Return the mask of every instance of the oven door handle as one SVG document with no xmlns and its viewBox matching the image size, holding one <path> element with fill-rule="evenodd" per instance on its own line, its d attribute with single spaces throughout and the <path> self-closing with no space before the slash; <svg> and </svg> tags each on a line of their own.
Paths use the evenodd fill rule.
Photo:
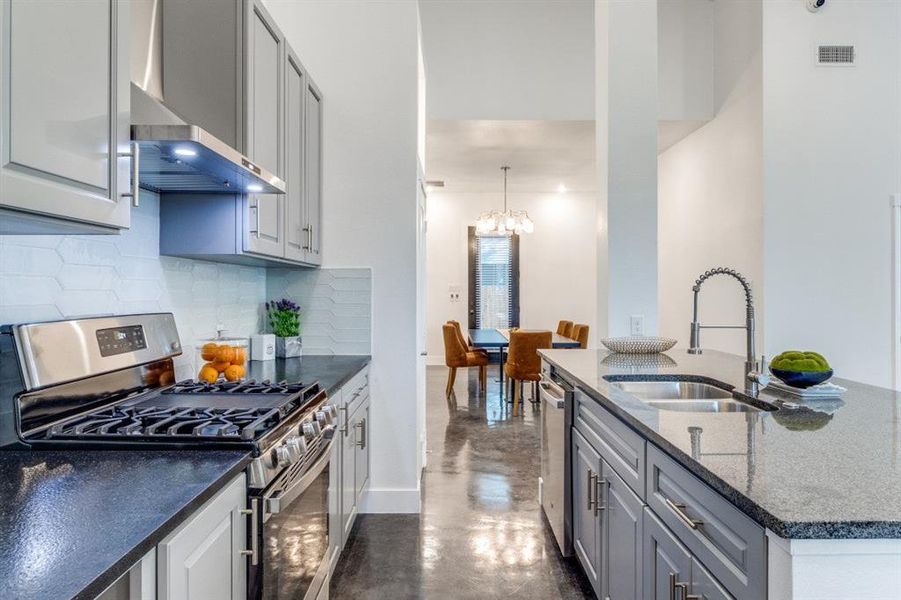
<svg viewBox="0 0 901 600">
<path fill-rule="evenodd" d="M 329 442 L 320 456 L 308 471 L 287 489 L 270 497 L 264 495 L 265 505 L 263 517 L 263 522 L 267 521 L 270 516 L 279 512 L 286 507 L 308 488 L 313 481 L 321 474 L 328 464 L 330 460 L 333 441 Z"/>
</svg>

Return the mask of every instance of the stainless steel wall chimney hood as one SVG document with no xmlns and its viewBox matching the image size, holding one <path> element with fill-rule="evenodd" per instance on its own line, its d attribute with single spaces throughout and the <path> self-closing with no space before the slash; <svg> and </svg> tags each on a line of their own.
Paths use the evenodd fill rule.
<svg viewBox="0 0 901 600">
<path fill-rule="evenodd" d="M 285 194 L 285 182 L 259 165 L 255 164 L 242 154 L 200 127 L 185 123 L 174 113 L 133 83 L 131 87 L 132 115 L 131 137 L 138 147 L 138 174 L 140 187 L 159 193 L 167 192 L 222 193 L 262 193 Z"/>
</svg>

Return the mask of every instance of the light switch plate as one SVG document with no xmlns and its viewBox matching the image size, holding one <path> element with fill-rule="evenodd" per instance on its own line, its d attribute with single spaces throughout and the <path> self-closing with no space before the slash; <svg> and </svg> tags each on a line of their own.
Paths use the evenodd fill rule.
<svg viewBox="0 0 901 600">
<path fill-rule="evenodd" d="M 643 315 L 630 315 L 630 335 L 635 336 L 639 336 L 643 335 Z"/>
</svg>

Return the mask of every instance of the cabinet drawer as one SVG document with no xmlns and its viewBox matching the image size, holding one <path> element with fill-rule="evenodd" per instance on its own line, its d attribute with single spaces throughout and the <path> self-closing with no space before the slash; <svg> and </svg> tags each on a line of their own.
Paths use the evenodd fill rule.
<svg viewBox="0 0 901 600">
<path fill-rule="evenodd" d="M 710 487 L 666 455 L 654 445 L 648 443 L 647 454 L 647 502 L 652 509 L 704 565 L 732 594 L 741 599 L 764 598 L 766 591 L 766 550 L 764 530 Z"/>
<path fill-rule="evenodd" d="M 368 373 L 368 368 L 362 371 L 351 379 L 342 389 L 343 401 L 347 409 L 347 414 L 352 415 L 363 402 L 369 398 Z"/>
<path fill-rule="evenodd" d="M 577 429 L 599 450 L 601 455 L 624 481 L 631 487 L 640 498 L 645 499 L 645 440 L 618 418 L 604 408 L 596 401 L 580 390 L 576 390 L 574 422 Z"/>
</svg>

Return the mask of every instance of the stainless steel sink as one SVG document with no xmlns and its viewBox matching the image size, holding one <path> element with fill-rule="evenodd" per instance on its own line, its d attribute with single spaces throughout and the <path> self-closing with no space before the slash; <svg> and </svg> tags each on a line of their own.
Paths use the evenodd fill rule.
<svg viewBox="0 0 901 600">
<path fill-rule="evenodd" d="M 757 412 L 769 409 L 753 405 L 737 398 L 729 390 L 706 383 L 687 381 L 655 381 L 629 380 L 627 381 L 610 381 L 611 385 L 635 397 L 647 405 L 663 410 L 690 412 Z"/>
</svg>

